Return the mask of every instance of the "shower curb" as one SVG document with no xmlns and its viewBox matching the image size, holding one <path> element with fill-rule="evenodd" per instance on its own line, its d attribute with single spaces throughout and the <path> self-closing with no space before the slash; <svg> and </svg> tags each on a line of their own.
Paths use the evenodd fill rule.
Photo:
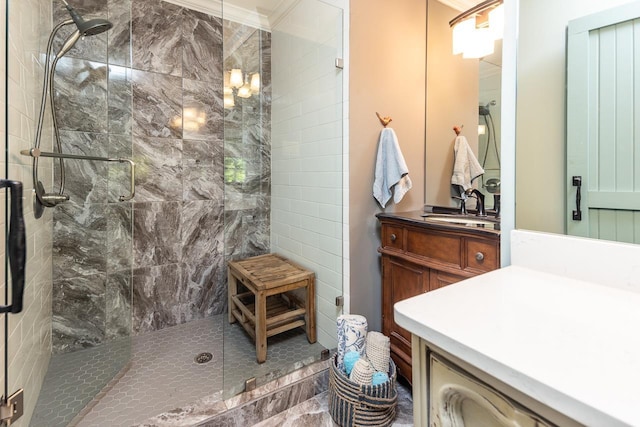
<svg viewBox="0 0 640 427">
<path fill-rule="evenodd" d="M 153 417 L 136 426 L 138 427 L 169 427 L 188 426 L 211 427 L 224 425 L 243 427 L 254 424 L 278 414 L 302 402 L 322 393 L 328 389 L 328 374 L 329 360 L 311 364 L 256 388 L 251 391 L 241 393 L 223 401 L 220 393 L 204 398 L 197 402 Z"/>
</svg>

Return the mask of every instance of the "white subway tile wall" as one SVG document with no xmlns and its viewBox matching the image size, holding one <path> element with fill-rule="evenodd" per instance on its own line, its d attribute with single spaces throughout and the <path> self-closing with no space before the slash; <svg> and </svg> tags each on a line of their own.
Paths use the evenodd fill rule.
<svg viewBox="0 0 640 427">
<path fill-rule="evenodd" d="M 36 112 L 39 108 L 43 71 L 43 53 L 51 26 L 51 1 L 47 0 L 1 0 L 0 43 L 3 59 L 6 33 L 4 14 L 7 1 L 9 1 L 9 58 L 8 63 L 9 97 L 8 124 L 2 118 L 0 130 L 3 142 L 8 128 L 9 140 L 8 178 L 24 182 L 24 198 L 23 202 L 27 239 L 27 264 L 23 312 L 9 316 L 9 394 L 24 387 L 24 416 L 12 425 L 19 427 L 29 424 L 48 365 L 51 351 L 52 235 L 52 215 L 49 210 L 37 221 L 33 215 L 32 200 L 31 160 L 20 155 L 19 150 L 32 148 L 35 129 Z M 46 188 L 52 187 L 52 162 L 41 161 L 40 177 Z M 42 148 L 49 151 L 51 147 L 51 125 L 45 122 Z M 2 109 L 0 113 L 4 119 L 5 103 L 4 91 L 5 69 L 3 65 L 1 91 Z M 0 342 L 0 363 L 4 363 L 4 326 Z M 6 220 L 3 207 L 0 228 L 4 236 L 4 225 Z M 3 171 L 7 165 L 3 156 L 0 166 Z M 5 257 L 5 246 L 0 244 L 0 254 Z M 4 277 L 4 262 L 1 262 L 0 272 Z M 0 200 L 4 206 L 5 195 L 3 191 Z M 4 370 L 0 374 L 0 381 L 4 381 Z M 0 294 L 4 295 L 4 283 L 0 289 Z M 4 324 L 4 314 L 0 319 L 0 324 Z"/>
<path fill-rule="evenodd" d="M 271 251 L 284 255 L 316 273 L 317 329 L 319 343 L 328 348 L 337 347 L 335 321 L 342 308 L 335 306 L 335 298 L 342 295 L 343 275 L 343 101 L 342 72 L 335 67 L 335 59 L 342 56 L 343 10 L 322 2 L 302 0 L 286 18 L 279 22 L 272 31 L 273 96 L 272 123 L 272 208 Z"/>
</svg>

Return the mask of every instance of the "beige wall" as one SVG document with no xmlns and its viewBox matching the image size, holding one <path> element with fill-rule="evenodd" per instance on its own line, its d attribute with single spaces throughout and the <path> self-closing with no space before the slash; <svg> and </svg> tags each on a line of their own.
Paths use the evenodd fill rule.
<svg viewBox="0 0 640 427">
<path fill-rule="evenodd" d="M 378 138 L 382 127 L 374 112 L 394 118 L 390 126 L 396 131 L 414 186 L 397 206 L 391 202 L 385 207 L 387 212 L 421 209 L 424 201 L 425 82 L 426 4 L 425 0 L 405 0 L 398 2 L 379 0 L 352 0 L 350 15 L 350 96 L 349 209 L 350 237 L 350 312 L 367 316 L 371 330 L 381 330 L 381 280 L 378 250 L 379 242 L 379 228 L 375 214 L 382 211 L 372 195 L 373 177 Z"/>
<path fill-rule="evenodd" d="M 9 394 L 24 387 L 24 416 L 12 425 L 28 426 L 48 364 L 51 346 L 51 330 L 52 256 L 51 252 L 52 216 L 50 210 L 40 220 L 35 220 L 32 210 L 31 183 L 31 163 L 28 158 L 19 155 L 19 150 L 32 147 L 35 126 L 36 110 L 39 106 L 43 69 L 40 60 L 51 26 L 51 0 L 10 0 L 9 24 L 10 42 L 8 75 L 9 81 L 9 120 L 7 128 L 9 135 L 9 179 L 23 181 L 25 195 L 23 203 L 27 237 L 27 263 L 23 312 L 9 316 Z M 52 169 L 45 164 L 40 173 L 46 188 L 51 188 Z M 43 148 L 51 149 L 51 127 L 47 125 L 49 137 L 43 139 Z M 0 255 L 4 258 L 4 246 L 0 246 Z M 0 354 L 4 356 L 4 349 L 0 347 Z M 0 166 L 4 170 L 4 157 Z M 3 12 L 5 1 L 1 1 Z M 2 39 L 5 33 L 3 28 Z"/>
<path fill-rule="evenodd" d="M 566 25 L 570 20 L 630 2 L 627 0 L 564 0 L 560 2 L 553 0 L 520 0 L 517 72 L 516 189 L 516 227 L 520 228 L 558 233 L 565 233 L 565 155 L 566 151 L 565 134 L 565 109 L 566 105 L 565 78 L 565 59 Z"/>
<path fill-rule="evenodd" d="M 451 197 L 450 182 L 454 157 L 453 148 L 456 135 L 452 129 L 455 125 L 464 125 L 462 133 L 467 139 L 477 156 L 478 141 L 477 128 L 478 123 L 479 63 L 478 59 L 463 59 L 461 55 L 452 55 L 452 33 L 448 22 L 460 13 L 436 0 L 428 0 L 427 47 L 428 56 L 427 65 L 426 153 L 426 194 L 425 199 L 427 204 L 443 206 L 456 206 L 460 205 Z M 473 207 L 474 203 L 469 202 L 468 207 Z"/>
</svg>

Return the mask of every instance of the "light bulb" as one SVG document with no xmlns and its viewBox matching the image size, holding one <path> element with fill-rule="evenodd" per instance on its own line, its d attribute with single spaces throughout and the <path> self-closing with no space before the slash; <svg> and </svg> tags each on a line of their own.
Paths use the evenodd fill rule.
<svg viewBox="0 0 640 427">
<path fill-rule="evenodd" d="M 501 4 L 489 12 L 489 28 L 495 40 L 503 38 L 504 30 L 504 6 Z"/>
<path fill-rule="evenodd" d="M 472 38 L 470 38 L 463 52 L 463 58 L 480 58 L 492 54 L 494 51 L 494 38 L 489 28 L 481 28 L 475 30 Z"/>
<path fill-rule="evenodd" d="M 251 76 L 250 87 L 251 91 L 253 94 L 257 94 L 260 90 L 261 81 L 259 73 L 255 73 Z"/>
<path fill-rule="evenodd" d="M 233 96 L 233 94 L 225 94 L 224 97 L 224 103 L 223 101 L 224 108 L 229 109 L 234 107 L 235 105 L 235 100 Z"/>
<path fill-rule="evenodd" d="M 245 84 L 238 89 L 237 96 L 243 98 L 250 98 L 252 94 L 250 85 L 246 84 Z"/>
<path fill-rule="evenodd" d="M 452 36 L 453 40 L 453 53 L 454 55 L 462 53 L 465 51 L 466 47 L 471 41 L 474 35 L 475 27 L 475 18 L 471 18 L 458 23 L 453 27 L 453 32 Z"/>
<path fill-rule="evenodd" d="M 229 81 L 231 86 L 235 88 L 239 88 L 243 85 L 244 81 L 242 71 L 239 69 L 232 69 L 230 73 L 230 77 Z"/>
</svg>

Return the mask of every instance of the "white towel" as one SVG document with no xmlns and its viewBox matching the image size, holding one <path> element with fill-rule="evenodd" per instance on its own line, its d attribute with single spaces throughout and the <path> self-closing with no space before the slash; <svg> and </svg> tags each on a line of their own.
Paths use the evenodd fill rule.
<svg viewBox="0 0 640 427">
<path fill-rule="evenodd" d="M 391 197 L 393 188 L 393 197 L 395 203 L 399 203 L 408 190 L 413 186 L 408 175 L 409 171 L 400 149 L 397 137 L 392 128 L 384 128 L 381 133 L 379 140 L 375 171 L 375 177 L 373 187 L 373 195 L 383 209 Z"/>
<path fill-rule="evenodd" d="M 472 187 L 471 182 L 485 172 L 475 156 L 467 140 L 464 136 L 459 136 L 455 139 L 454 150 L 454 163 L 451 184 L 458 185 L 462 187 L 463 192 Z"/>
</svg>

